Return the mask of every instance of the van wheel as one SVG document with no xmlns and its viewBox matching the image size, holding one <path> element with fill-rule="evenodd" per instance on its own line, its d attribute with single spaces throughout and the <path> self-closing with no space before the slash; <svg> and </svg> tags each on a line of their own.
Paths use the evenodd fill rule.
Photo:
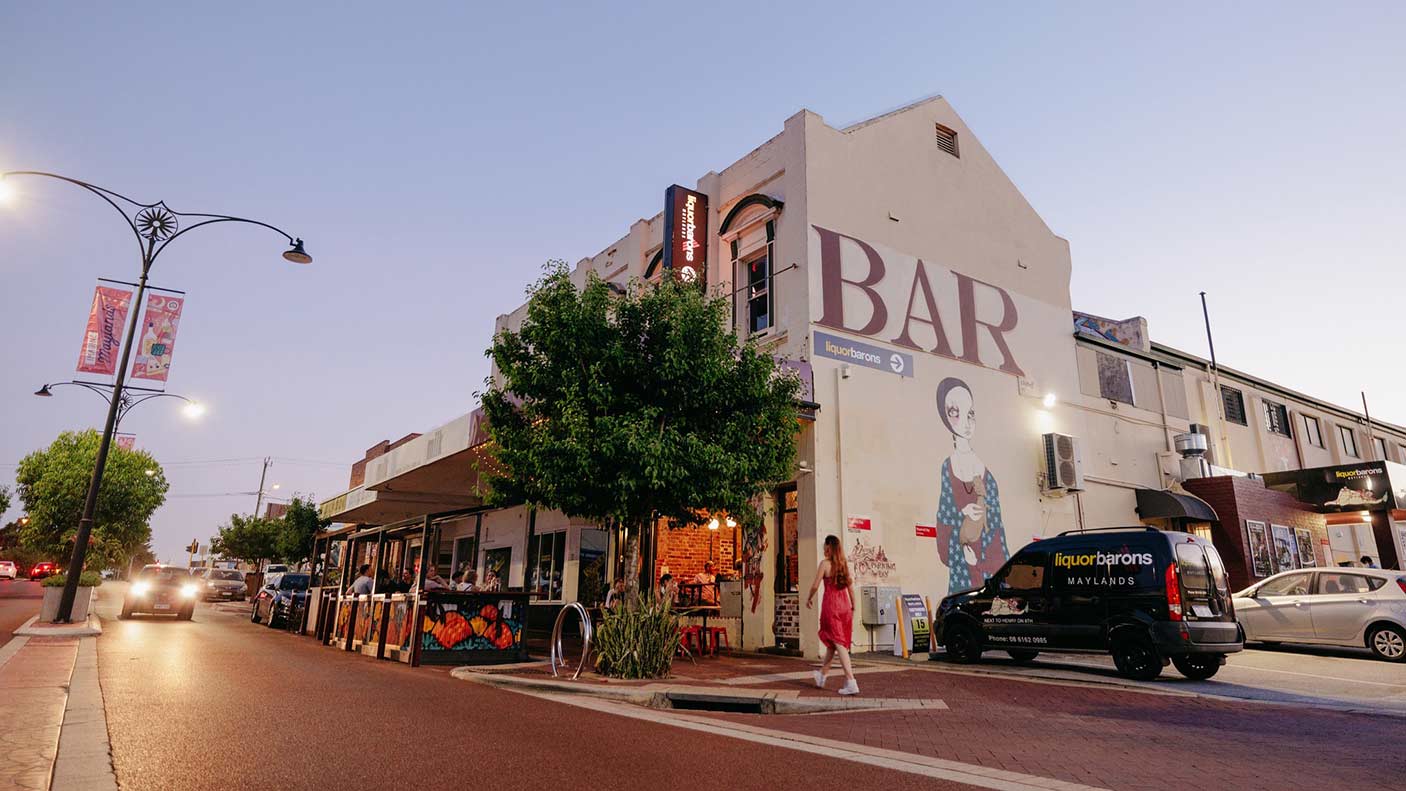
<svg viewBox="0 0 1406 791">
<path fill-rule="evenodd" d="M 1161 658 L 1149 640 L 1145 638 L 1130 637 L 1118 640 L 1112 648 L 1112 655 L 1118 672 L 1125 677 L 1142 681 L 1150 681 L 1156 679 L 1161 673 L 1163 667 Z"/>
<path fill-rule="evenodd" d="M 1019 649 L 1008 649 L 1007 652 L 1011 659 L 1018 663 L 1026 663 L 1031 661 L 1039 655 L 1040 651 Z"/>
<path fill-rule="evenodd" d="M 1388 661 L 1397 662 L 1406 661 L 1406 632 L 1393 625 L 1382 625 L 1371 629 L 1367 639 L 1368 646 L 1377 657 Z"/>
<path fill-rule="evenodd" d="M 1221 665 L 1220 656 L 1213 654 L 1201 654 L 1199 655 L 1190 655 L 1174 656 L 1171 660 L 1173 664 L 1180 673 L 1189 679 L 1198 681 L 1208 679 L 1217 673 Z"/>
<path fill-rule="evenodd" d="M 954 661 L 965 664 L 975 663 L 980 660 L 982 652 L 980 641 L 975 629 L 968 625 L 958 624 L 948 629 L 945 645 L 947 655 Z"/>
</svg>

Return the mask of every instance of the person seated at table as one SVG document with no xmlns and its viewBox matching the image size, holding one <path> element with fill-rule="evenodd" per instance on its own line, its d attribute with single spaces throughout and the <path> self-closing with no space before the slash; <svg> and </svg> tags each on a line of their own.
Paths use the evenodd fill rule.
<svg viewBox="0 0 1406 791">
<path fill-rule="evenodd" d="M 608 591 L 602 608 L 606 610 L 611 610 L 618 606 L 622 606 L 626 588 L 625 579 L 623 577 L 615 579 Z"/>
<path fill-rule="evenodd" d="M 487 569 L 484 582 L 480 590 L 487 592 L 498 592 L 501 587 L 501 582 L 496 572 L 492 569 Z"/>
<path fill-rule="evenodd" d="M 350 595 L 363 595 L 370 594 L 374 588 L 375 580 L 370 574 L 370 564 L 362 564 L 358 569 L 358 575 L 349 588 Z"/>
<path fill-rule="evenodd" d="M 392 592 L 405 593 L 409 593 L 414 589 L 415 583 L 415 577 L 414 572 L 409 569 L 404 569 L 397 584 Z"/>
<path fill-rule="evenodd" d="M 476 572 L 473 568 L 465 567 L 458 581 L 455 586 L 455 590 L 463 592 L 472 592 L 477 590 L 476 579 Z"/>
<path fill-rule="evenodd" d="M 664 599 L 672 602 L 677 599 L 679 591 L 679 584 L 677 580 L 672 574 L 666 573 L 660 578 L 659 587 L 659 595 Z"/>
<path fill-rule="evenodd" d="M 451 586 L 439 573 L 437 567 L 431 567 L 428 572 L 423 589 L 426 591 L 437 590 L 450 590 Z"/>
<path fill-rule="evenodd" d="M 717 604 L 716 577 L 713 564 L 710 560 L 704 563 L 704 570 L 695 576 L 694 583 L 700 585 L 699 594 L 703 604 L 713 605 Z"/>
</svg>

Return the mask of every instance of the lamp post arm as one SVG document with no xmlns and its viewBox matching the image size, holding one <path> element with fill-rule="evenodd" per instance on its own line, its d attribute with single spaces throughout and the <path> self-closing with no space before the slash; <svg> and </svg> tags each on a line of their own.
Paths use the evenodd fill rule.
<svg viewBox="0 0 1406 791">
<path fill-rule="evenodd" d="M 152 259 L 156 258 L 166 246 L 182 235 L 192 230 L 215 223 L 230 222 L 244 223 L 264 227 L 284 236 L 290 245 L 294 243 L 294 237 L 275 226 L 260 221 L 232 216 L 201 214 L 191 214 L 179 212 L 172 212 L 179 217 L 194 217 L 207 218 L 200 222 L 182 228 L 156 247 L 152 255 Z"/>
<path fill-rule="evenodd" d="M 146 241 L 136 226 L 132 218 L 113 198 L 120 200 L 139 208 L 149 208 L 157 204 L 145 204 L 134 200 L 114 191 L 80 180 L 52 173 L 37 171 L 11 171 L 0 174 L 0 178 L 17 175 L 39 176 L 63 181 L 80 187 L 96 195 L 105 201 L 121 214 L 145 255 L 144 245 Z"/>
</svg>

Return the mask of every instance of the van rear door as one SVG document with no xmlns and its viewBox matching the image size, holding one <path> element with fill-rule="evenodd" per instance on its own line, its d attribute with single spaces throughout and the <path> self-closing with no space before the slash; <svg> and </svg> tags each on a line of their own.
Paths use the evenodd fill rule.
<svg viewBox="0 0 1406 791">
<path fill-rule="evenodd" d="M 1192 643 L 1235 643 L 1239 641 L 1239 629 L 1235 622 L 1228 580 L 1218 554 L 1212 546 L 1187 541 L 1176 543 L 1174 552 L 1181 594 L 1183 619 L 1186 624 L 1188 635 Z"/>
</svg>

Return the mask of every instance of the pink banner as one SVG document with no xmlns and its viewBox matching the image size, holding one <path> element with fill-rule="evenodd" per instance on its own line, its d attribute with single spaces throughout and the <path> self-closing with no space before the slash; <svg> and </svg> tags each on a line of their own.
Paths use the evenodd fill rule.
<svg viewBox="0 0 1406 791">
<path fill-rule="evenodd" d="M 95 293 L 76 370 L 80 372 L 110 375 L 115 373 L 122 332 L 126 321 L 133 293 L 128 290 L 101 286 L 97 286 Z"/>
<path fill-rule="evenodd" d="M 146 311 L 139 329 L 135 361 L 131 374 L 133 378 L 166 382 L 168 375 L 183 303 L 183 297 L 152 294 L 148 298 Z"/>
<path fill-rule="evenodd" d="M 130 451 L 134 449 L 135 439 L 135 434 L 117 434 L 114 438 L 116 445 L 120 448 Z"/>
</svg>

